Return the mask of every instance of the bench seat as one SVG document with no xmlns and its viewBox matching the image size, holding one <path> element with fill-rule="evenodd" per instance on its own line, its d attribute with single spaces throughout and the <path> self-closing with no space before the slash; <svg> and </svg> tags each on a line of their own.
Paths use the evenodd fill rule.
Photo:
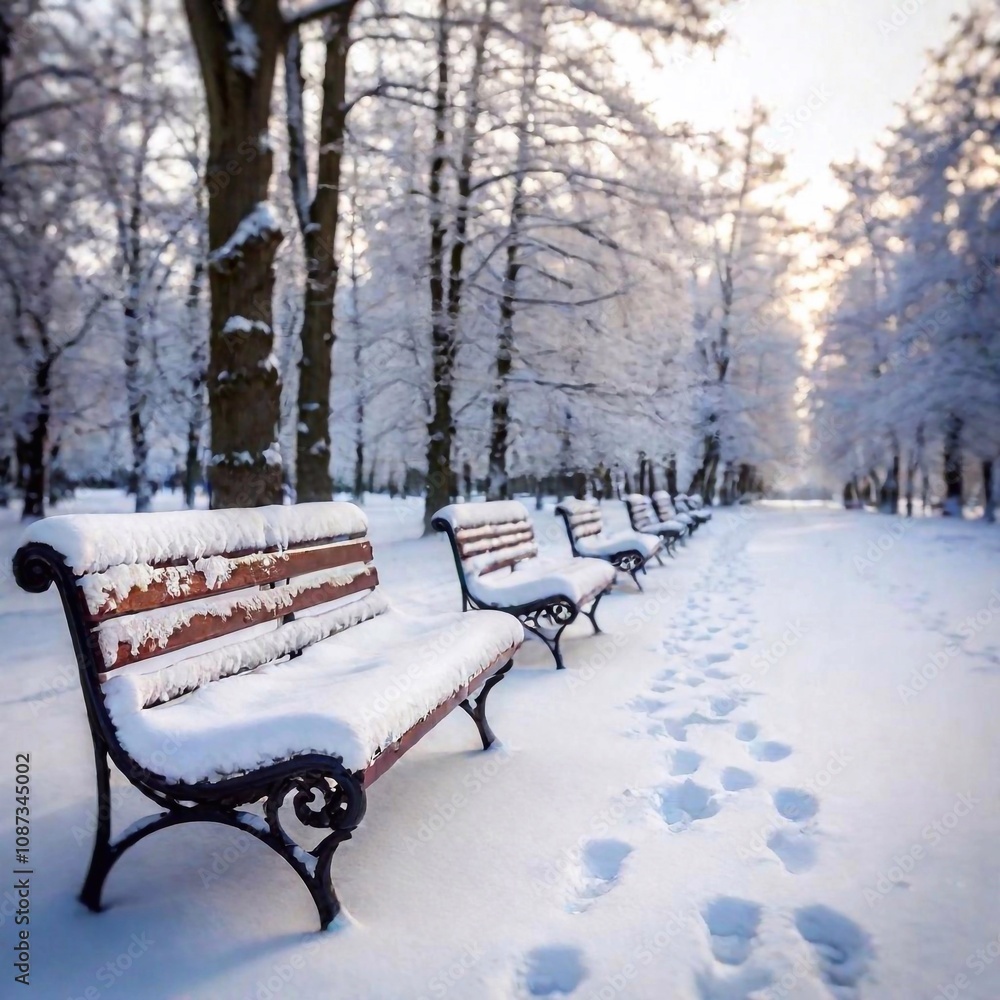
<svg viewBox="0 0 1000 1000">
<path fill-rule="evenodd" d="M 530 604 L 554 595 L 563 595 L 578 605 L 586 603 L 612 585 L 615 577 L 614 567 L 600 559 L 577 558 L 571 561 L 535 557 L 517 564 L 511 574 L 495 573 L 485 576 L 472 576 L 469 580 L 469 590 L 479 603 L 500 607 Z"/>
<path fill-rule="evenodd" d="M 124 852 L 148 836 L 175 825 L 210 822 L 233 827 L 271 847 L 296 872 L 312 896 L 323 928 L 340 910 L 330 873 L 333 854 L 365 818 L 368 787 L 449 713 L 459 707 L 475 722 L 484 750 L 496 740 L 486 717 L 486 698 L 508 670 L 525 633 L 517 619 L 494 611 L 475 617 L 451 613 L 414 617 L 391 608 L 381 589 L 364 513 L 353 504 L 332 502 L 248 509 L 126 515 L 70 515 L 48 518 L 29 527 L 12 565 L 20 587 L 37 594 L 56 584 L 76 656 L 94 749 L 97 795 L 94 849 L 80 898 L 91 910 L 100 910 L 104 881 Z M 113 828 L 112 765 L 161 810 L 116 834 Z"/>
<path fill-rule="evenodd" d="M 673 554 L 674 544 L 690 533 L 691 525 L 674 518 L 659 518 L 648 498 L 641 494 L 628 494 L 624 499 L 633 531 L 654 534 L 664 539 L 668 553 Z"/>
<path fill-rule="evenodd" d="M 611 533 L 605 532 L 600 504 L 594 499 L 565 498 L 556 505 L 555 512 L 563 520 L 573 554 L 581 560 L 599 559 L 614 567 L 616 571 L 625 571 L 632 577 L 637 589 L 643 590 L 637 574 L 645 572 L 647 563 L 654 557 L 662 564 L 659 553 L 664 544 L 658 535 L 631 530 L 623 530 Z"/>
<path fill-rule="evenodd" d="M 660 548 L 659 539 L 654 535 L 626 530 L 609 534 L 577 539 L 576 545 L 581 555 L 596 558 L 604 558 L 628 548 L 635 548 L 647 557 L 653 556 Z"/>
<path fill-rule="evenodd" d="M 582 613 L 588 617 L 595 632 L 600 632 L 595 615 L 597 604 L 614 584 L 615 568 L 604 560 L 588 558 L 560 559 L 540 559 L 533 526 L 525 506 L 516 500 L 451 504 L 437 511 L 431 521 L 433 529 L 445 533 L 451 545 L 462 594 L 462 610 L 503 611 L 516 616 L 530 633 L 548 645 L 558 670 L 564 667 L 559 645 L 562 633 Z"/>
<path fill-rule="evenodd" d="M 144 704 L 191 674 L 216 672 L 218 660 L 263 652 L 259 647 L 283 642 L 282 633 L 307 631 L 311 620 L 304 617 L 266 634 L 147 673 L 118 671 L 104 683 L 105 702 L 122 746 L 137 763 L 177 782 L 214 781 L 308 753 L 338 755 L 348 771 L 366 770 L 382 749 L 390 746 L 500 656 L 523 641 L 523 629 L 515 617 L 495 612 L 472 617 L 455 612 L 423 619 L 390 608 L 338 634 L 335 642 L 323 641 L 306 646 L 297 658 L 273 663 L 208 684 L 179 699 L 144 709 Z M 368 601 L 385 603 L 377 592 Z"/>
</svg>

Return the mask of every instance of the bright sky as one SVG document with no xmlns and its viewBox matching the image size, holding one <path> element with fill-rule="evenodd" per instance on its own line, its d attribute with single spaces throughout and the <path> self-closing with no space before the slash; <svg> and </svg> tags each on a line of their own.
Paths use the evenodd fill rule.
<svg viewBox="0 0 1000 1000">
<path fill-rule="evenodd" d="M 772 110 L 774 147 L 788 152 L 791 179 L 808 183 L 795 209 L 802 223 L 818 221 L 837 196 L 828 163 L 869 153 L 885 127 L 894 120 L 894 106 L 910 97 L 923 69 L 927 49 L 939 49 L 949 34 L 949 18 L 968 9 L 968 0 L 734 0 L 723 16 L 730 40 L 714 59 L 706 54 L 670 66 L 647 77 L 639 84 L 667 120 L 687 120 L 701 128 L 725 127 L 757 97 Z"/>
</svg>

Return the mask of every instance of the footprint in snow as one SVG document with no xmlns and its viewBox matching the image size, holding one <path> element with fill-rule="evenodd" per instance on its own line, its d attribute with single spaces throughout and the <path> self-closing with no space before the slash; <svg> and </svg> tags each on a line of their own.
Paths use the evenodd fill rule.
<svg viewBox="0 0 1000 1000">
<path fill-rule="evenodd" d="M 672 828 L 685 829 L 693 822 L 711 817 L 719 811 L 719 805 L 711 790 L 687 778 L 683 783 L 661 787 L 658 791 L 659 812 L 667 824 Z"/>
<path fill-rule="evenodd" d="M 522 975 L 523 985 L 529 996 L 536 997 L 565 996 L 571 995 L 587 975 L 582 953 L 578 948 L 557 945 L 536 948 L 527 955 Z"/>
<path fill-rule="evenodd" d="M 704 671 L 706 677 L 719 680 L 728 680 L 735 676 L 734 674 L 723 671 L 716 668 L 709 668 Z"/>
<path fill-rule="evenodd" d="M 773 799 L 776 809 L 783 818 L 795 822 L 804 822 L 814 817 L 818 810 L 818 800 L 810 793 L 799 789 L 783 788 L 774 793 Z"/>
<path fill-rule="evenodd" d="M 704 678 L 694 675 L 685 679 L 684 683 L 691 687 L 698 687 L 705 683 Z"/>
<path fill-rule="evenodd" d="M 734 974 L 719 976 L 714 969 L 708 969 L 695 976 L 699 1000 L 755 1000 L 759 997 L 769 996 L 768 988 L 773 982 L 773 975 L 765 970 L 747 966 L 738 969 Z"/>
<path fill-rule="evenodd" d="M 732 658 L 732 653 L 727 651 L 707 653 L 703 659 L 704 665 L 709 666 L 727 661 Z"/>
<path fill-rule="evenodd" d="M 787 757 L 792 753 L 792 748 L 786 744 L 775 741 L 768 741 L 758 742 L 754 741 L 749 748 L 749 752 L 754 759 L 764 762 L 777 762 Z"/>
<path fill-rule="evenodd" d="M 676 719 L 663 719 L 657 721 L 650 729 L 651 735 L 666 735 L 679 742 L 687 742 L 687 730 L 684 722 Z"/>
<path fill-rule="evenodd" d="M 767 846 L 778 858 L 790 874 L 800 874 L 811 869 L 816 864 L 816 848 L 810 834 L 796 828 L 775 831 L 768 839 Z"/>
<path fill-rule="evenodd" d="M 735 735 L 738 740 L 745 742 L 749 742 L 753 740 L 757 737 L 759 730 L 756 724 L 752 722 L 742 722 L 736 727 Z"/>
<path fill-rule="evenodd" d="M 839 1000 L 856 1000 L 861 996 L 857 986 L 865 975 L 874 954 L 871 938 L 859 925 L 845 915 L 823 905 L 815 905 L 799 909 L 795 916 L 796 927 L 802 936 L 814 949 L 823 979 L 833 996 Z"/>
<path fill-rule="evenodd" d="M 703 760 L 702 755 L 692 750 L 678 749 L 673 751 L 670 757 L 670 775 L 675 776 L 687 776 L 696 772 Z"/>
<path fill-rule="evenodd" d="M 666 707 L 667 703 L 659 699 L 642 696 L 638 696 L 629 702 L 628 707 L 637 712 L 652 714 Z"/>
<path fill-rule="evenodd" d="M 719 696 L 710 699 L 710 709 L 714 715 L 721 718 L 727 716 L 738 707 L 737 701 L 731 697 L 727 696 Z"/>
<path fill-rule="evenodd" d="M 742 965 L 746 961 L 755 942 L 761 918 L 761 905 L 734 897 L 722 896 L 711 901 L 701 913 L 709 933 L 712 953 L 717 962 L 734 966 Z"/>
<path fill-rule="evenodd" d="M 733 644 L 733 650 L 746 650 L 749 646 L 748 642 L 742 641 L 738 641 Z"/>
<path fill-rule="evenodd" d="M 720 778 L 720 782 L 724 790 L 734 792 L 744 790 L 755 786 L 758 780 L 749 772 L 737 767 L 727 767 L 721 773 Z"/>
<path fill-rule="evenodd" d="M 605 894 L 611 890 L 617 882 L 623 862 L 633 850 L 632 846 L 623 841 L 615 839 L 596 839 L 586 843 L 581 851 L 579 876 L 580 882 L 577 900 L 569 905 L 570 912 L 582 912 L 588 901 Z"/>
</svg>

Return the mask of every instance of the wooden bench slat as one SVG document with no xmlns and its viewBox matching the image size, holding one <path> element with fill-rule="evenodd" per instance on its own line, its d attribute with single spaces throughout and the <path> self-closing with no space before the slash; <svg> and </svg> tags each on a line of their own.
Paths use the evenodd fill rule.
<svg viewBox="0 0 1000 1000">
<path fill-rule="evenodd" d="M 496 524 L 488 524 L 470 528 L 457 528 L 454 536 L 461 541 L 468 541 L 485 538 L 492 538 L 501 537 L 508 534 L 517 534 L 526 531 L 533 531 L 533 526 L 529 520 L 521 519 L 514 521 L 504 522 Z"/>
<path fill-rule="evenodd" d="M 346 583 L 322 582 L 303 588 L 301 584 L 292 584 L 270 591 L 256 592 L 243 603 L 236 603 L 227 617 L 209 613 L 196 613 L 186 620 L 181 620 L 164 643 L 159 637 L 151 637 L 136 645 L 123 637 L 115 644 L 116 620 L 93 631 L 101 650 L 106 672 L 111 670 L 285 617 L 290 614 L 375 588 L 378 584 L 377 570 L 370 566 Z M 291 592 L 289 600 L 283 600 L 284 594 Z"/>
<path fill-rule="evenodd" d="M 481 539 L 471 543 L 460 544 L 460 555 L 462 559 L 466 559 L 481 555 L 513 548 L 534 541 L 534 534 L 531 530 L 515 534 L 511 533 L 498 539 Z"/>
<path fill-rule="evenodd" d="M 121 599 L 111 594 L 95 612 L 92 607 L 93 599 L 86 599 L 109 574 L 95 574 L 80 579 L 84 611 L 89 621 L 95 623 L 121 616 L 276 582 L 285 579 L 357 563 L 369 563 L 372 559 L 372 547 L 368 540 L 359 541 L 319 543 L 282 550 L 213 558 L 213 570 L 197 569 L 198 561 L 180 566 L 157 566 L 150 569 L 158 577 L 145 588 L 135 586 Z M 224 560 L 223 572 L 217 572 L 218 559 Z"/>
<path fill-rule="evenodd" d="M 449 698 L 439 705 L 395 742 L 381 751 L 364 771 L 362 781 L 366 789 L 448 714 L 471 694 L 511 658 L 516 650 L 510 647 L 501 654 Z"/>
</svg>

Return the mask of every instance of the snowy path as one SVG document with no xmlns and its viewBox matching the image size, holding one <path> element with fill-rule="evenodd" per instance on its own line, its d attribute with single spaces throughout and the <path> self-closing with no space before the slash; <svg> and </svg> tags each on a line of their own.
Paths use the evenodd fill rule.
<svg viewBox="0 0 1000 1000">
<path fill-rule="evenodd" d="M 491 722 L 505 745 L 482 755 L 469 720 L 454 714 L 372 788 L 366 822 L 335 861 L 335 882 L 349 914 L 327 935 L 310 934 L 316 918 L 304 890 L 276 857 L 233 832 L 208 827 L 161 833 L 128 855 L 109 882 L 105 915 L 88 915 L 73 899 L 86 864 L 92 808 L 92 765 L 83 714 L 54 600 L 16 593 L 7 575 L 0 585 L 0 623 L 5 681 L 0 703 L 0 761 L 29 750 L 33 760 L 34 996 L 161 998 L 516 998 L 550 996 L 739 1000 L 743 998 L 993 1000 L 1000 995 L 1000 870 L 994 852 L 1000 828 L 1000 561 L 1000 533 L 976 524 L 905 522 L 817 508 L 722 511 L 666 568 L 650 570 L 646 595 L 618 590 L 598 612 L 607 634 L 591 639 L 582 626 L 566 644 L 567 672 L 556 673 L 541 645 L 528 646 L 491 701 Z M 376 501 L 371 514 L 383 584 L 398 603 L 430 609 L 458 606 L 453 567 L 442 539 L 415 540 L 419 508 Z M 566 547 L 560 527 L 548 513 L 535 517 L 546 545 Z M 146 810 L 122 782 L 119 805 L 128 820 Z M 13 841 L 8 809 L 0 813 L 0 846 Z M 0 529 L 5 564 L 15 533 L 7 524 Z M 0 926 L 0 944 L 9 949 L 13 929 L 8 918 Z M 613 528 L 624 515 L 608 505 Z"/>
</svg>

